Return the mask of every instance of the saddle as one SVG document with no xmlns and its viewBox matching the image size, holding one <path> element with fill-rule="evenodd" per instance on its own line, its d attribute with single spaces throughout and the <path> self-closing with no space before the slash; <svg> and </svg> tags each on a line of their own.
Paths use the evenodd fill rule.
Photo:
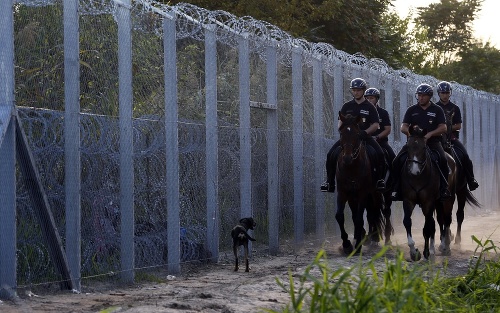
<svg viewBox="0 0 500 313">
<path fill-rule="evenodd" d="M 380 161 L 375 150 L 371 145 L 365 143 L 365 145 L 368 157 L 372 166 L 372 168 L 377 168 L 379 162 L 382 162 Z M 387 151 L 383 148 L 382 149 L 384 152 L 384 158 L 383 162 L 385 162 L 385 169 L 387 170 L 390 168 L 387 159 L 388 161 L 388 155 Z"/>
</svg>

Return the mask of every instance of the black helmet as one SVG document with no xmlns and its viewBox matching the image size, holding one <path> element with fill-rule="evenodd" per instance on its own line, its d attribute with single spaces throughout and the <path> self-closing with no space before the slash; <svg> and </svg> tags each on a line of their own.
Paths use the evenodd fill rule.
<svg viewBox="0 0 500 313">
<path fill-rule="evenodd" d="M 433 90 L 431 86 L 427 84 L 420 84 L 417 88 L 415 94 L 423 94 L 427 95 L 431 97 L 433 96 Z"/>
<path fill-rule="evenodd" d="M 437 91 L 438 93 L 445 92 L 450 92 L 451 94 L 452 88 L 452 87 L 450 83 L 446 81 L 441 81 L 437 86 Z"/>
<path fill-rule="evenodd" d="M 373 87 L 365 90 L 364 95 L 365 97 L 369 96 L 373 96 L 377 98 L 378 99 L 380 99 L 380 92 L 377 88 L 373 88 Z"/>
<path fill-rule="evenodd" d="M 366 89 L 367 85 L 365 80 L 361 78 L 356 78 L 352 80 L 350 84 L 350 89 Z"/>
</svg>

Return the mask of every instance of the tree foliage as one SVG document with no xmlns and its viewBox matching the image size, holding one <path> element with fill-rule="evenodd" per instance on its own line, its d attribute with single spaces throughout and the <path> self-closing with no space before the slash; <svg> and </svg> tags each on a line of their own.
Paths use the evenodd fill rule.
<svg viewBox="0 0 500 313">
<path fill-rule="evenodd" d="M 440 68 L 443 79 L 460 82 L 461 84 L 473 86 L 474 88 L 500 94 L 500 50 L 493 47 L 488 42 L 484 44 L 478 43 L 472 45 L 469 49 L 459 52 L 460 59 L 445 65 Z"/>
<path fill-rule="evenodd" d="M 441 59 L 442 63 L 446 64 L 452 61 L 458 52 L 465 51 L 471 46 L 473 39 L 472 23 L 480 10 L 480 7 L 483 0 L 465 0 L 461 1 L 455 0 L 442 0 L 439 2 L 430 4 L 428 7 L 418 7 L 418 16 L 414 22 L 427 29 L 428 40 L 437 53 L 436 57 Z"/>
</svg>

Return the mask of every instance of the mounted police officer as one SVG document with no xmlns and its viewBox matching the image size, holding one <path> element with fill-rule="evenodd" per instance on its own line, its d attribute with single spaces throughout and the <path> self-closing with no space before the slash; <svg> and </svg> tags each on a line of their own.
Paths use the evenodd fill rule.
<svg viewBox="0 0 500 313">
<path fill-rule="evenodd" d="M 449 174 L 449 170 L 444 150 L 441 141 L 442 136 L 446 131 L 446 118 L 443 109 L 431 101 L 433 94 L 433 90 L 431 86 L 427 84 L 420 84 L 417 88 L 415 93 L 418 101 L 418 103 L 409 107 L 405 113 L 401 127 L 401 132 L 408 136 L 410 127 L 417 126 L 428 131 L 425 136 L 427 146 L 432 150 L 436 151 L 439 155 L 439 160 L 438 164 L 441 172 L 440 177 L 440 199 L 443 200 L 450 197 L 451 195 L 448 189 L 448 185 L 447 178 Z M 403 200 L 400 188 L 400 175 L 407 153 L 407 145 L 405 144 L 400 151 L 394 160 L 393 165 L 393 174 L 392 171 L 390 181 L 395 181 L 393 200 L 398 201 Z"/>
<path fill-rule="evenodd" d="M 462 126 L 462 117 L 460 108 L 457 105 L 450 101 L 452 91 L 452 87 L 450 83 L 446 81 L 441 81 L 437 86 L 437 92 L 440 99 L 436 104 L 440 106 L 448 116 L 453 111 L 451 137 L 449 139 L 453 145 L 455 147 L 461 151 L 464 157 L 464 170 L 469 188 L 472 191 L 478 188 L 479 184 L 474 177 L 473 166 L 472 162 L 468 154 L 466 149 L 463 144 L 459 140 L 459 131 Z"/>
<path fill-rule="evenodd" d="M 366 81 L 361 78 L 355 78 L 350 83 L 350 88 L 353 99 L 343 104 L 340 112 L 344 115 L 349 114 L 355 116 L 362 116 L 360 127 L 362 131 L 362 138 L 368 145 L 372 147 L 376 155 L 376 160 L 373 160 L 376 167 L 375 173 L 376 185 L 377 190 L 382 191 L 386 188 L 384 178 L 386 165 L 385 164 L 384 153 L 382 149 L 372 136 L 379 129 L 379 117 L 377 111 L 373 105 L 364 98 L 364 93 L 367 87 Z M 327 155 L 326 165 L 327 173 L 327 181 L 321 185 L 320 190 L 324 192 L 335 192 L 335 186 L 336 164 L 341 149 L 340 145 L 340 141 L 337 141 L 330 150 Z M 339 119 L 338 129 L 343 124 Z"/>
<path fill-rule="evenodd" d="M 365 91 L 364 95 L 367 100 L 374 105 L 376 109 L 379 116 L 379 127 L 372 135 L 379 145 L 386 151 L 388 164 L 392 164 L 395 157 L 395 153 L 391 147 L 388 142 L 388 137 L 392 130 L 391 121 L 388 111 L 383 108 L 379 106 L 380 95 L 380 91 L 376 88 L 369 88 Z"/>
</svg>

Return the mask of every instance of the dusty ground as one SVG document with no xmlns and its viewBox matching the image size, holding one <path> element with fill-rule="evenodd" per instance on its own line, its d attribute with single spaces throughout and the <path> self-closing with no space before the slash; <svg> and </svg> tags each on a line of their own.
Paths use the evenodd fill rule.
<svg viewBox="0 0 500 313">
<path fill-rule="evenodd" d="M 75 294 L 65 291 L 53 292 L 44 292 L 40 290 L 19 290 L 17 300 L 0 302 L 1 313 L 28 312 L 138 312 L 144 313 L 153 312 L 220 312 L 224 313 L 259 312 L 264 308 L 271 309 L 280 309 L 288 303 L 289 297 L 276 283 L 276 278 L 287 282 L 289 270 L 294 276 L 300 275 L 316 254 L 319 248 L 309 241 L 305 248 L 296 254 L 286 253 L 287 247 L 283 246 L 283 253 L 278 256 L 269 256 L 255 245 L 250 273 L 241 272 L 233 272 L 232 256 L 223 255 L 219 264 L 190 266 L 183 266 L 183 273 L 177 277 L 167 277 L 167 273 L 157 273 L 161 282 L 151 283 L 140 283 L 133 286 L 113 286 L 83 282 L 81 294 Z M 453 246 L 452 256 L 448 257 L 437 255 L 435 261 L 436 267 L 441 268 L 444 260 L 448 261 L 448 275 L 460 275 L 466 272 L 471 257 L 476 246 L 471 239 L 471 234 L 483 240 L 489 236 L 496 245 L 500 245 L 499 214 L 490 212 L 481 216 L 467 217 L 463 226 L 461 247 Z M 359 258 L 348 259 L 339 251 L 337 239 L 330 238 L 325 247 L 331 267 L 349 266 L 357 262 Z M 394 246 L 399 246 L 408 256 L 408 251 L 404 229 L 397 227 L 393 242 Z M 415 221 L 413 230 L 417 244 L 422 251 L 423 241 L 421 234 L 421 224 Z M 367 259 L 377 252 L 379 248 L 364 249 L 363 257 Z"/>
</svg>

